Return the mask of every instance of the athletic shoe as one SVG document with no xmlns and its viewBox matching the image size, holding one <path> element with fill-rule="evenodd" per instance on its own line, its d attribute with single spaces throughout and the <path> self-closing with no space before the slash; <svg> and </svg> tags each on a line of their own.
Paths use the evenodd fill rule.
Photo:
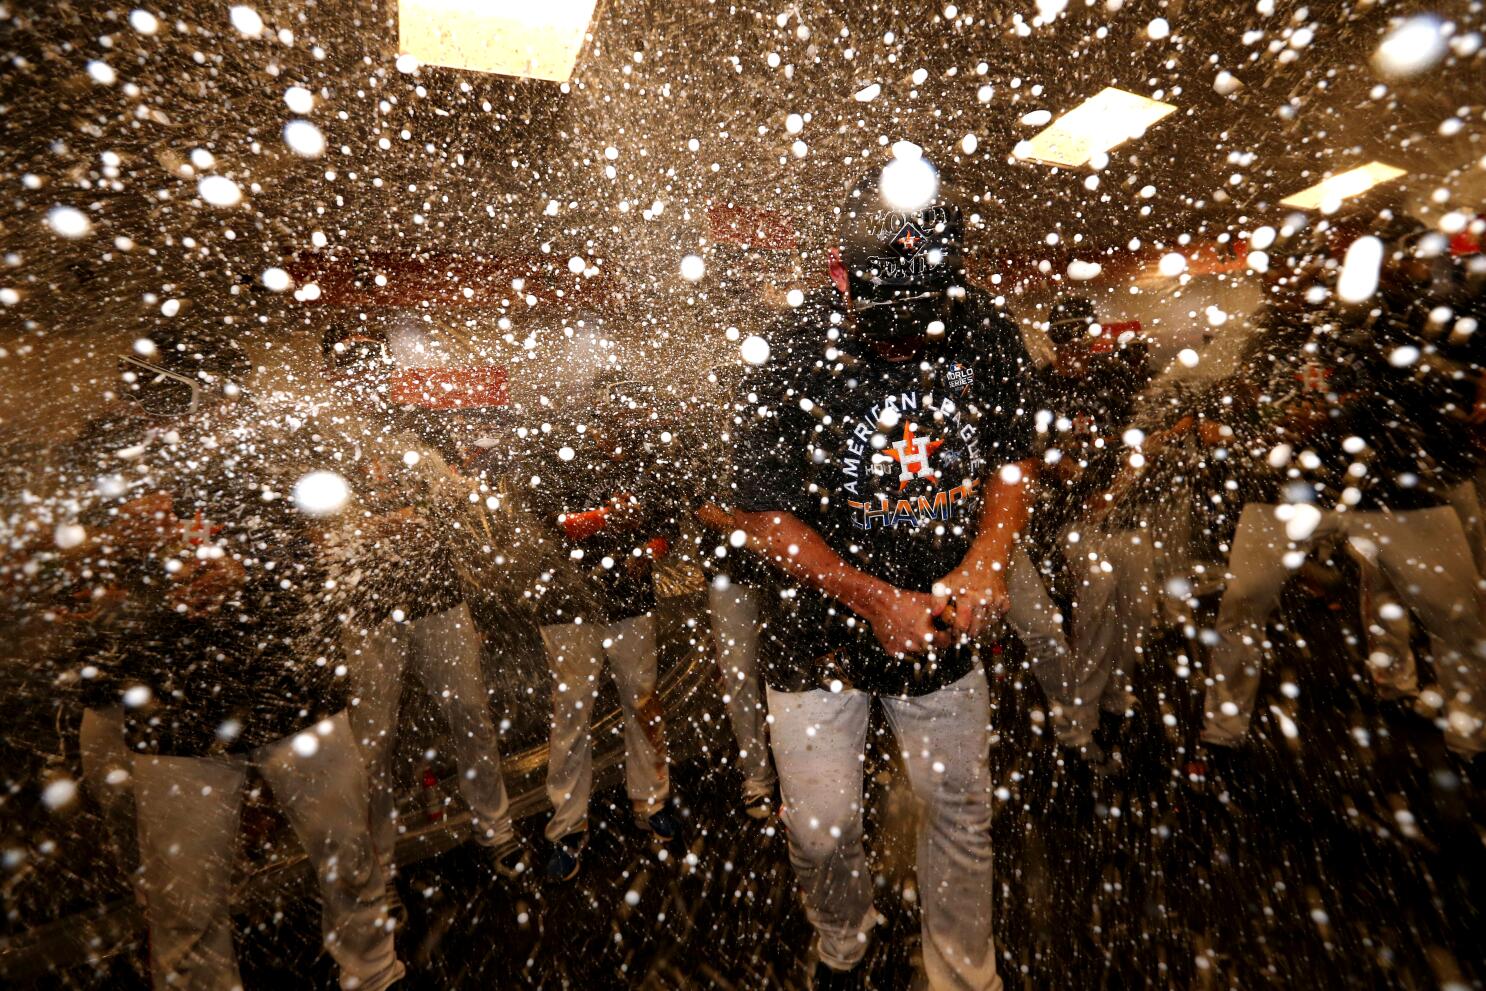
<svg viewBox="0 0 1486 991">
<path fill-rule="evenodd" d="M 663 809 L 645 819 L 637 820 L 637 825 L 640 830 L 651 834 L 661 843 L 670 844 L 680 839 L 682 832 L 681 822 L 667 810 Z"/>
<path fill-rule="evenodd" d="M 581 867 L 581 855 L 586 846 L 588 835 L 586 831 L 579 831 L 563 837 L 553 845 L 553 849 L 546 866 L 546 877 L 553 881 L 568 881 L 577 876 Z"/>
<path fill-rule="evenodd" d="M 509 840 L 488 848 L 492 866 L 496 874 L 509 880 L 516 879 L 530 870 L 528 851 L 524 842 L 518 836 L 513 836 Z"/>
<path fill-rule="evenodd" d="M 859 991 L 863 986 L 860 973 L 857 969 L 842 971 L 830 967 L 822 961 L 817 961 L 810 982 L 810 991 Z"/>
</svg>

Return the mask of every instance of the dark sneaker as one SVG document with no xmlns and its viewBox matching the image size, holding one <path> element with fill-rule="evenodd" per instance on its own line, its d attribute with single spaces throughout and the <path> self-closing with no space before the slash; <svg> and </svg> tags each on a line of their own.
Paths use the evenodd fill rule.
<svg viewBox="0 0 1486 991">
<path fill-rule="evenodd" d="M 667 844 L 673 843 L 681 837 L 682 829 L 680 821 L 665 808 L 645 819 L 637 821 L 637 825 L 641 831 L 650 833 L 660 842 Z"/>
<path fill-rule="evenodd" d="M 844 971 L 833 969 L 823 962 L 817 961 L 810 982 L 810 991 L 859 991 L 863 987 L 859 969 Z"/>
<path fill-rule="evenodd" d="M 513 837 L 507 841 L 488 848 L 492 866 L 496 874 L 509 880 L 513 880 L 530 871 L 531 867 L 531 859 L 525 843 L 518 837 Z"/>
<path fill-rule="evenodd" d="M 1255 798 L 1253 787 L 1256 777 L 1253 751 L 1247 745 L 1229 746 L 1202 740 L 1194 750 L 1184 768 L 1188 786 L 1195 791 L 1207 794 L 1223 805 L 1235 807 L 1239 799 L 1250 800 Z"/>
<path fill-rule="evenodd" d="M 546 866 L 546 878 L 555 881 L 568 881 L 576 877 L 581 867 L 581 856 L 589 837 L 586 831 L 569 834 L 555 843 Z"/>
<path fill-rule="evenodd" d="M 772 794 L 766 794 L 745 799 L 744 808 L 745 813 L 748 817 L 758 820 L 768 819 L 774 812 L 774 799 Z"/>
</svg>

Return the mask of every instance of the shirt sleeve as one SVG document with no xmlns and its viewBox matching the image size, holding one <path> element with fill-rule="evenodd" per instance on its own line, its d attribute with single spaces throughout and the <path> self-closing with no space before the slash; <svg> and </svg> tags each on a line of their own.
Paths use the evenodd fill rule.
<svg viewBox="0 0 1486 991">
<path fill-rule="evenodd" d="M 978 324 L 971 336 L 972 346 L 980 358 L 975 394 L 981 417 L 990 422 L 983 434 L 989 442 L 987 457 L 993 467 L 1034 457 L 1034 408 L 1038 391 L 1034 366 L 1018 331 L 1004 316 L 989 308 L 976 319 Z"/>
<path fill-rule="evenodd" d="M 796 386 L 801 356 L 785 335 L 770 335 L 770 356 L 767 362 L 744 377 L 739 386 L 734 407 L 734 481 L 733 501 L 736 509 L 747 512 L 784 511 L 800 515 L 805 511 L 808 449 L 815 420 L 800 405 L 805 397 Z"/>
</svg>

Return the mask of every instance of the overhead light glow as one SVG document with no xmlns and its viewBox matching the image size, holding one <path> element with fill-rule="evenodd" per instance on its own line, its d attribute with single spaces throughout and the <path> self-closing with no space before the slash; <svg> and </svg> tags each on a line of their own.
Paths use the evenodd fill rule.
<svg viewBox="0 0 1486 991">
<path fill-rule="evenodd" d="M 1281 205 L 1306 210 L 1334 210 L 1343 200 L 1360 195 L 1380 184 L 1390 181 L 1406 174 L 1405 170 L 1379 162 L 1374 161 L 1330 177 L 1317 184 L 1281 200 Z"/>
<path fill-rule="evenodd" d="M 413 56 L 417 63 L 559 82 L 568 82 L 588 31 L 597 0 L 548 0 L 535 4 L 518 0 L 398 0 L 400 52 Z"/>
<path fill-rule="evenodd" d="M 1107 152 L 1128 140 L 1140 136 L 1150 127 L 1175 111 L 1177 107 L 1111 87 L 1106 88 L 1055 120 L 1052 124 L 1029 140 L 1018 144 L 1016 151 L 1018 157 L 1049 165 L 1080 167 L 1088 164 L 1096 155 Z"/>
</svg>

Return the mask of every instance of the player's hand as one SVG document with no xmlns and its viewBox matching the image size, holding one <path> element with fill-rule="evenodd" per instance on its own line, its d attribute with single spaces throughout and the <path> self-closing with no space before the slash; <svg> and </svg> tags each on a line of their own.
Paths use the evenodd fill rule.
<svg viewBox="0 0 1486 991">
<path fill-rule="evenodd" d="M 242 564 L 232 557 L 221 557 L 193 563 L 178 573 L 176 583 L 169 592 L 170 605 L 178 608 L 183 606 L 187 615 L 196 616 L 211 614 L 221 609 L 246 582 L 246 573 Z"/>
<path fill-rule="evenodd" d="M 884 650 L 890 655 L 897 657 L 924 653 L 931 649 L 944 649 L 950 643 L 948 633 L 934 622 L 937 611 L 934 597 L 928 594 L 894 589 L 892 593 L 887 596 L 864 616 Z"/>
<path fill-rule="evenodd" d="M 715 530 L 731 532 L 735 528 L 733 514 L 721 508 L 714 503 L 708 502 L 697 508 L 696 515 L 703 524 Z"/>
<path fill-rule="evenodd" d="M 617 493 L 611 496 L 607 508 L 606 528 L 617 531 L 628 531 L 636 529 L 644 522 L 638 500 L 630 493 Z"/>
<path fill-rule="evenodd" d="M 174 512 L 172 498 L 167 492 L 156 492 L 134 498 L 120 505 L 114 522 L 108 529 L 108 534 L 120 547 L 137 552 L 144 552 L 164 545 L 180 535 L 181 522 Z"/>
<path fill-rule="evenodd" d="M 933 599 L 936 616 L 952 606 L 951 614 L 947 618 L 954 633 L 971 638 L 978 636 L 987 626 L 1005 614 L 1011 606 L 1004 578 L 1004 572 L 995 570 L 986 565 L 963 565 L 934 584 Z"/>
</svg>

